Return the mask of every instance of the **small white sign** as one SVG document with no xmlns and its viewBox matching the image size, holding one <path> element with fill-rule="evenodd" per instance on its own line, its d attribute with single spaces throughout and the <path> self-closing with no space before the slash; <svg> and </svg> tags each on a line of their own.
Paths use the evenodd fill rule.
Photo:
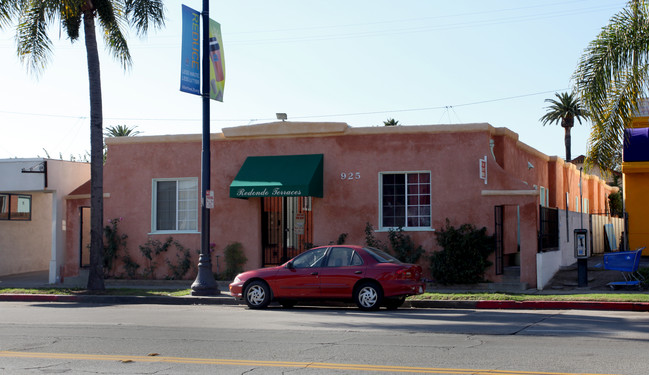
<svg viewBox="0 0 649 375">
<path fill-rule="evenodd" d="M 207 190 L 206 193 L 206 208 L 209 209 L 213 209 L 214 207 L 214 191 L 212 190 Z"/>
</svg>

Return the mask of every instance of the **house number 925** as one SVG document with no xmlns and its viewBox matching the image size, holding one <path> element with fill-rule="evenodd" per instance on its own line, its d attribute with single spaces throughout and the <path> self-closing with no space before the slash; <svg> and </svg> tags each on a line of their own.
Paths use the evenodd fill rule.
<svg viewBox="0 0 649 375">
<path fill-rule="evenodd" d="M 341 172 L 340 176 L 341 178 L 341 180 L 356 180 L 360 179 L 360 172 Z"/>
</svg>

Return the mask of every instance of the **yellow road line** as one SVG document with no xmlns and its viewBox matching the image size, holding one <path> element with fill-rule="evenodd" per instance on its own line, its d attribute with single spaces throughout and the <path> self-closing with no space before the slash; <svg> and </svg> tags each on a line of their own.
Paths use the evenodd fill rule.
<svg viewBox="0 0 649 375">
<path fill-rule="evenodd" d="M 499 375 L 613 375 L 611 374 L 601 374 L 549 372 L 519 371 L 510 371 L 490 369 L 461 369 L 397 366 L 385 366 L 377 365 L 306 362 L 264 361 L 247 360 L 225 359 L 195 358 L 151 356 L 106 355 L 90 354 L 58 353 L 45 353 L 0 351 L 0 357 L 21 358 L 54 359 L 109 361 L 146 362 L 196 364 L 239 366 L 308 368 L 362 371 L 383 372 L 425 373 L 434 374 Z"/>
</svg>

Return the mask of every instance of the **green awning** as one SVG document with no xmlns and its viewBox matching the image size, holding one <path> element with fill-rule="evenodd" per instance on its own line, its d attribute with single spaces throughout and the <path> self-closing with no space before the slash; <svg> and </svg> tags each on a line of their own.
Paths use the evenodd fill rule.
<svg viewBox="0 0 649 375">
<path fill-rule="evenodd" d="M 244 163 L 230 186 L 230 197 L 239 198 L 294 196 L 302 196 L 323 197 L 323 154 L 311 154 L 309 155 L 256 156 L 247 157 Z"/>
</svg>

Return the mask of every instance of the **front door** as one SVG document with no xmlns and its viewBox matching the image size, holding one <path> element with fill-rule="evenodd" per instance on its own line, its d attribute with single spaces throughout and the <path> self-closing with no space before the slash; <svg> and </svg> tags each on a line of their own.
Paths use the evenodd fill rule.
<svg viewBox="0 0 649 375">
<path fill-rule="evenodd" d="M 263 258 L 262 263 L 264 267 L 279 265 L 313 247 L 311 197 L 267 197 L 262 199 L 261 213 Z"/>
<path fill-rule="evenodd" d="M 90 263 L 90 225 L 91 211 L 90 207 L 84 207 L 79 208 L 80 221 L 79 246 L 79 267 L 81 268 L 88 267 Z"/>
</svg>

